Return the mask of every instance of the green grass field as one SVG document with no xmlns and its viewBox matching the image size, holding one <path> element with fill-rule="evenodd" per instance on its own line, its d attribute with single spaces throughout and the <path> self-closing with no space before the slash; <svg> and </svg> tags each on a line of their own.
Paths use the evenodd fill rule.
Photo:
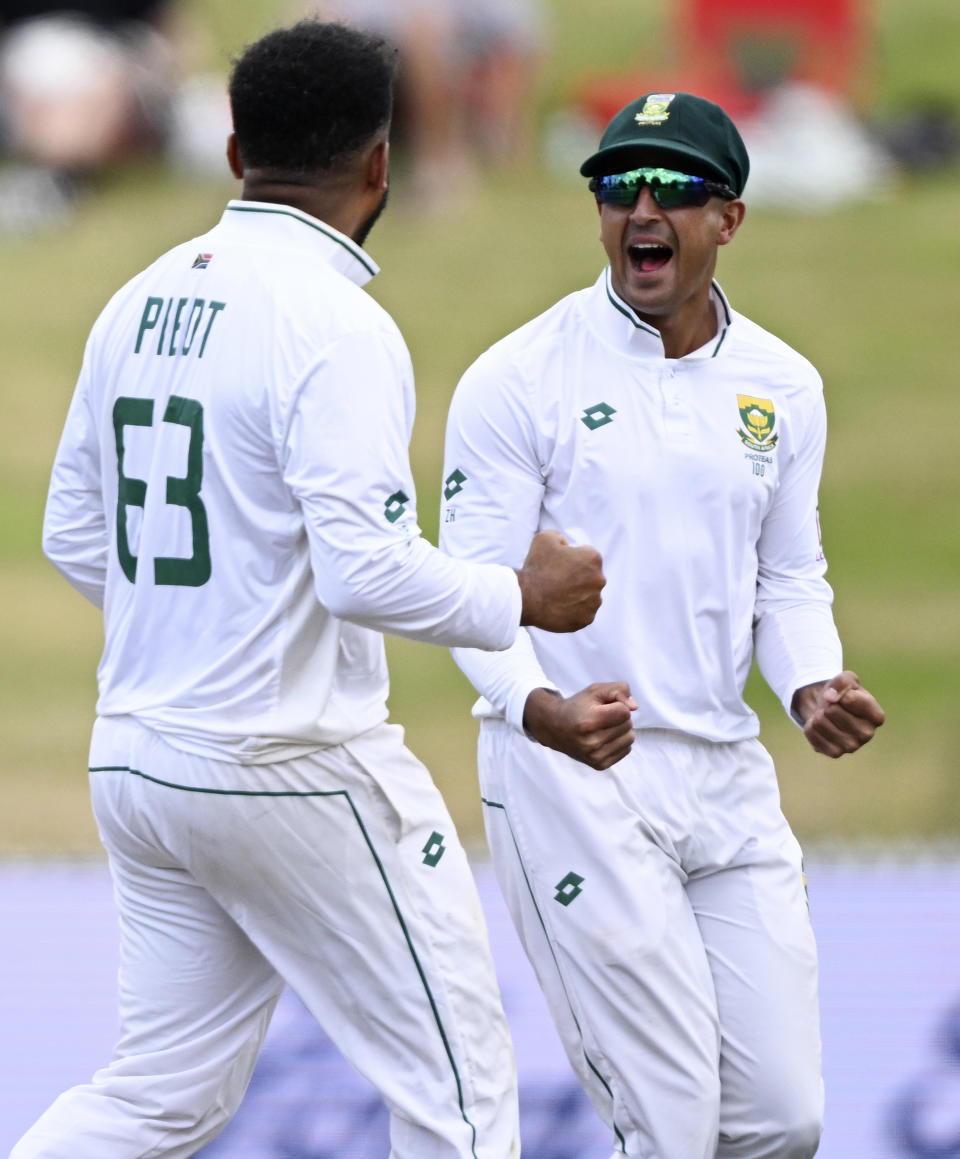
<svg viewBox="0 0 960 1159">
<path fill-rule="evenodd" d="M 950 840 L 960 834 L 960 582 L 960 456 L 955 445 L 960 424 L 955 317 L 960 259 L 960 171 L 906 176 L 886 198 L 817 217 L 753 211 L 735 244 L 722 254 L 719 276 L 734 305 L 799 348 L 818 365 L 827 383 L 831 430 L 821 502 L 825 538 L 847 659 L 888 710 L 889 723 L 863 754 L 834 763 L 813 755 L 760 681 L 751 680 L 750 699 L 763 718 L 763 738 L 777 758 L 786 810 L 802 838 L 842 843 Z M 29 240 L 1 238 L 5 446 L 0 472 L 0 854 L 91 852 L 97 848 L 84 772 L 100 634 L 98 614 L 64 584 L 39 554 L 39 534 L 47 476 L 89 326 L 113 289 L 169 245 L 212 224 L 235 185 L 188 184 L 156 165 L 138 165 L 112 175 L 69 227 Z M 474 195 L 437 220 L 424 220 L 399 201 L 373 233 L 368 248 L 384 269 L 370 290 L 393 313 L 408 339 L 418 376 L 419 412 L 412 450 L 424 530 L 435 540 L 443 427 L 448 400 L 459 374 L 486 345 L 573 289 L 592 281 L 603 264 L 594 211 L 579 182 L 557 180 L 533 157 L 523 168 L 488 179 Z M 444 650 L 392 641 L 393 716 L 407 726 L 409 744 L 430 765 L 465 836 L 480 837 L 469 688 Z M 936 98 L 960 110 L 960 11 L 952 0 L 883 0 L 877 11 L 876 109 L 888 115 L 911 102 Z M 664 43 L 661 5 L 555 0 L 556 25 L 541 85 L 540 108 L 546 114 L 586 73 L 654 58 Z M 240 45 L 269 26 L 272 8 L 208 0 L 204 6 L 219 68 Z"/>
</svg>

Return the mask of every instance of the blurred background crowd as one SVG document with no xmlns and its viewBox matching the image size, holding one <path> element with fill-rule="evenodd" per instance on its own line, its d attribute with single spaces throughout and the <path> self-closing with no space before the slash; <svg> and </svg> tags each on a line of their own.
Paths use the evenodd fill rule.
<svg viewBox="0 0 960 1159">
<path fill-rule="evenodd" d="M 635 64 L 575 78 L 562 104 L 536 123 L 538 77 L 551 43 L 553 10 L 547 0 L 283 0 L 271 13 L 277 23 L 311 15 L 341 20 L 379 32 L 397 45 L 402 61 L 394 138 L 403 164 L 399 193 L 424 212 L 442 211 L 468 195 L 480 176 L 539 150 L 558 168 L 572 167 L 615 111 L 642 90 L 691 90 L 721 102 L 739 123 L 754 161 L 749 193 L 751 203 L 808 209 L 825 208 L 872 193 L 894 178 L 897 165 L 929 167 L 951 162 L 960 149 L 957 110 L 939 102 L 916 106 L 880 121 L 874 107 L 882 69 L 872 5 L 863 0 L 679 0 L 669 7 L 663 37 L 669 53 L 639 44 Z M 132 156 L 158 155 L 195 173 L 220 176 L 229 115 L 221 75 L 209 71 L 211 35 L 201 8 L 187 0 L 16 0 L 3 0 L 0 12 L 0 231 L 28 233 L 64 222 L 103 172 Z"/>
<path fill-rule="evenodd" d="M 230 125 L 222 78 L 201 72 L 208 35 L 200 13 L 186 0 L 71 0 L 67 6 L 54 0 L 4 0 L 0 49 L 0 128 L 5 164 L 0 174 L 0 229 L 32 230 L 62 222 L 98 173 L 130 156 L 157 153 L 177 164 L 215 175 L 223 164 L 223 142 Z M 407 163 L 410 196 L 426 209 L 439 209 L 470 189 L 480 166 L 505 164 L 532 146 L 532 88 L 548 31 L 546 13 L 533 0 L 309 0 L 276 7 L 276 22 L 311 16 L 344 21 L 379 33 L 397 45 L 402 61 L 396 122 L 396 138 Z"/>
</svg>

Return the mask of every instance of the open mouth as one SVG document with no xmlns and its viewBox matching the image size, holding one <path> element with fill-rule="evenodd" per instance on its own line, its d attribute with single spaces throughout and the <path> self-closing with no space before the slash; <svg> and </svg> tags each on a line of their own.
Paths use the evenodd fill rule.
<svg viewBox="0 0 960 1159">
<path fill-rule="evenodd" d="M 673 255 L 672 249 L 666 245 L 650 243 L 636 243 L 629 246 L 627 252 L 632 267 L 637 271 L 643 273 L 650 273 L 662 270 L 669 262 Z"/>
</svg>

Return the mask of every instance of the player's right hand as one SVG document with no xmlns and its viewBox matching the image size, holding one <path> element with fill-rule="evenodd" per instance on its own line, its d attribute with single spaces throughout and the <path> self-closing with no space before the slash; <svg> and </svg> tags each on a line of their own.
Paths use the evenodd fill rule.
<svg viewBox="0 0 960 1159">
<path fill-rule="evenodd" d="M 525 730 L 543 745 L 561 752 L 597 770 L 607 769 L 627 755 L 632 746 L 635 736 L 631 714 L 638 706 L 625 682 L 594 683 L 568 698 L 541 687 L 532 691 L 526 701 L 523 722 Z"/>
<path fill-rule="evenodd" d="M 794 696 L 794 708 L 803 721 L 804 735 L 815 751 L 834 759 L 857 750 L 872 739 L 876 731 L 885 722 L 885 713 L 874 696 L 861 686 L 856 673 L 846 670 L 829 680 L 801 688 Z"/>
<path fill-rule="evenodd" d="M 581 629 L 592 622 L 601 603 L 601 592 L 606 583 L 600 554 L 591 546 L 571 547 L 559 531 L 544 531 L 535 535 L 522 568 L 517 572 L 523 600 L 520 624 L 555 632 L 571 632 Z"/>
</svg>

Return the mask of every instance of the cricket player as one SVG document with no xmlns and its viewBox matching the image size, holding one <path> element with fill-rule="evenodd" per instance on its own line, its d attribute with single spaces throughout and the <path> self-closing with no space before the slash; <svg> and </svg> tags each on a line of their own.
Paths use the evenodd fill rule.
<svg viewBox="0 0 960 1159">
<path fill-rule="evenodd" d="M 92 330 L 52 474 L 44 528 L 44 550 L 72 584 L 104 611 L 105 639 L 89 765 L 93 807 L 109 860 L 121 919 L 120 1038 L 114 1057 L 86 1083 L 63 1094 L 14 1148 L 14 1159 L 188 1159 L 221 1130 L 241 1100 L 281 988 L 289 983 L 347 1058 L 379 1088 L 391 1112 L 391 1159 L 505 1159 L 519 1154 L 515 1071 L 479 904 L 462 847 L 438 791 L 387 717 L 383 631 L 444 645 L 501 650 L 513 644 L 520 623 L 571 631 L 592 621 L 604 582 L 598 554 L 553 532 L 535 538 L 520 567 L 453 561 L 419 537 L 407 448 L 415 409 L 410 358 L 395 324 L 361 287 L 378 269 L 361 247 L 386 198 L 394 53 L 381 40 L 337 25 L 309 21 L 264 36 L 239 58 L 229 83 L 234 123 L 227 156 L 244 190 L 209 232 L 172 249 L 115 294 Z"/>
<path fill-rule="evenodd" d="M 534 532 L 554 527 L 601 550 L 610 584 L 603 607 L 591 627 L 569 639 L 524 630 L 510 649 L 496 654 L 458 648 L 456 658 L 481 695 L 479 761 L 486 825 L 496 873 L 570 1059 L 621 1155 L 643 1159 L 808 1159 L 817 1149 L 823 1113 L 815 947 L 808 916 L 800 849 L 781 812 L 775 773 L 742 690 L 755 653 L 765 677 L 817 751 L 835 757 L 861 747 L 885 718 L 875 699 L 843 665 L 820 540 L 817 495 L 826 435 L 822 383 L 811 363 L 732 308 L 713 277 L 719 247 L 732 243 L 743 220 L 748 157 L 737 128 L 717 105 L 687 93 L 650 93 L 615 115 L 580 173 L 590 178 L 609 264 L 593 286 L 572 294 L 483 354 L 459 383 L 449 414 L 440 546 L 462 560 L 517 563 Z"/>
</svg>

